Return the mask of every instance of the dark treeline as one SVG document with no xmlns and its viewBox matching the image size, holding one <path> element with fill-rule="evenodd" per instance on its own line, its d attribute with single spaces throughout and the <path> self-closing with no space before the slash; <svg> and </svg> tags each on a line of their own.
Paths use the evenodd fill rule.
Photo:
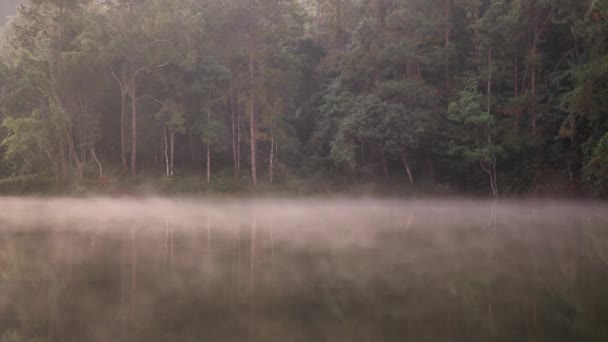
<svg viewBox="0 0 608 342">
<path fill-rule="evenodd" d="M 3 49 L 0 55 L 1 177 L 13 178 L 48 174 L 59 183 L 72 179 L 110 179 L 155 173 L 171 177 L 196 171 L 208 183 L 231 178 L 252 184 L 304 179 L 314 183 L 347 184 L 359 181 L 402 183 L 497 195 L 554 192 L 602 195 L 608 194 L 608 2 L 599 0 L 69 0 L 30 0 L 5 24 Z"/>
</svg>

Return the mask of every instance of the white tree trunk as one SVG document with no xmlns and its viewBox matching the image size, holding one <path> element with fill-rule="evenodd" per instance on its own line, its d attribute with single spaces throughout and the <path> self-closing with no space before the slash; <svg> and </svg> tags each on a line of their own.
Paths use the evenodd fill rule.
<svg viewBox="0 0 608 342">
<path fill-rule="evenodd" d="M 414 184 L 414 179 L 411 170 L 407 161 L 406 154 L 404 153 L 402 153 L 402 162 L 406 170 L 409 180 L 411 184 Z"/>
<path fill-rule="evenodd" d="M 274 169 L 274 155 L 275 145 L 274 141 L 275 135 L 275 109 L 273 105 L 273 111 L 271 121 L 272 121 L 271 126 L 271 143 L 270 150 L 269 171 L 269 183 L 271 184 L 273 183 Z"/>
<path fill-rule="evenodd" d="M 101 162 L 98 159 L 96 155 L 94 145 L 91 150 L 91 154 L 95 161 L 98 165 L 99 169 L 99 178 L 101 179 L 103 176 L 103 170 Z"/>
<path fill-rule="evenodd" d="M 174 130 L 172 127 L 170 130 L 171 152 L 171 156 L 170 175 L 173 176 L 174 174 L 174 146 L 175 148 L 174 139 Z"/>
<path fill-rule="evenodd" d="M 166 125 L 163 126 L 164 140 L 164 152 L 166 171 L 166 176 L 169 177 L 170 177 L 170 164 L 168 154 L 168 142 L 167 138 Z"/>
<path fill-rule="evenodd" d="M 210 144 L 207 144 L 206 149 L 207 147 L 206 156 L 206 176 L 207 184 L 210 184 L 210 175 L 211 173 L 210 169 L 211 163 L 210 148 Z"/>
</svg>

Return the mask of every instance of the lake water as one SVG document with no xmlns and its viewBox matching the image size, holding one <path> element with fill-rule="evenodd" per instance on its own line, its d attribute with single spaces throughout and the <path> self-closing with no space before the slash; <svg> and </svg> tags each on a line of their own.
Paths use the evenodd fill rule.
<svg viewBox="0 0 608 342">
<path fill-rule="evenodd" d="M 149 198 L 145 199 L 4 199 L 0 200 L 0 341 L 338 341 L 608 341 L 608 205 L 589 202 L 491 202 L 464 200 L 426 200 L 422 201 L 322 199 L 210 200 Z"/>
</svg>

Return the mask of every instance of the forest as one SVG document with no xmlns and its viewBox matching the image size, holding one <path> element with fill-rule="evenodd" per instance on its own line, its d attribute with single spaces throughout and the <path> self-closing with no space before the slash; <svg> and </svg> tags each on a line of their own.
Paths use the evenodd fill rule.
<svg viewBox="0 0 608 342">
<path fill-rule="evenodd" d="M 329 192 L 367 183 L 406 192 L 476 194 L 489 197 L 543 195 L 606 197 L 608 193 L 608 1 L 602 0 L 31 0 L 24 2 L 3 0 L 0 6 L 1 41 L 0 58 L 0 193 L 88 186 L 101 190 L 123 184 L 148 184 L 172 191 L 267 189 L 273 187 Z"/>
</svg>

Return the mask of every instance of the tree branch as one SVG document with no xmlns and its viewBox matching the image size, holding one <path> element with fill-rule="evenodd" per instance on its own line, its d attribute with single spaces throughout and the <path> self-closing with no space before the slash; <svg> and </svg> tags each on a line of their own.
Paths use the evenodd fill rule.
<svg viewBox="0 0 608 342">
<path fill-rule="evenodd" d="M 136 101 L 139 101 L 146 98 L 152 100 L 157 103 L 162 105 L 164 102 L 153 97 L 147 94 L 137 98 Z"/>
</svg>

